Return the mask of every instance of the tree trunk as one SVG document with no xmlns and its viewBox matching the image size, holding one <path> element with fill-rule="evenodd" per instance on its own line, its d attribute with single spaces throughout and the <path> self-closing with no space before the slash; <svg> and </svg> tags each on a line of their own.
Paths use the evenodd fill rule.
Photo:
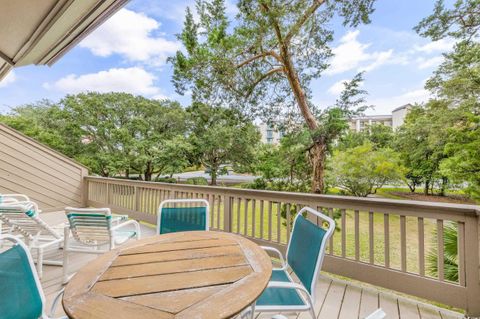
<svg viewBox="0 0 480 319">
<path fill-rule="evenodd" d="M 144 174 L 144 180 L 147 181 L 151 181 L 153 173 L 153 171 L 152 166 L 150 162 L 148 162 L 145 169 Z"/>
<path fill-rule="evenodd" d="M 429 195 L 429 181 L 427 181 L 429 180 L 425 181 L 425 185 L 424 192 L 425 195 Z"/>
<path fill-rule="evenodd" d="M 216 184 L 217 186 L 217 171 L 216 167 L 214 170 L 212 167 L 211 172 L 211 185 L 215 186 Z"/>
<path fill-rule="evenodd" d="M 286 75 L 299 107 L 299 109 L 310 131 L 315 132 L 318 128 L 317 120 L 310 110 L 308 103 L 307 98 L 299 80 L 298 75 L 293 64 L 287 47 L 282 47 L 281 51 L 281 55 L 284 61 L 284 66 L 286 71 Z M 318 139 L 313 141 L 313 145 L 310 151 L 310 161 L 313 168 L 311 187 L 311 192 L 316 193 L 324 193 L 324 176 L 326 153 L 327 148 L 324 139 Z"/>
<path fill-rule="evenodd" d="M 310 151 L 309 155 L 311 164 L 313 169 L 312 173 L 311 192 L 320 194 L 324 192 L 324 178 L 325 166 L 326 150 L 326 146 L 322 141 L 317 141 L 313 146 Z"/>
<path fill-rule="evenodd" d="M 128 179 L 129 177 L 130 170 L 128 169 L 126 169 L 125 172 L 125 178 Z"/>
</svg>

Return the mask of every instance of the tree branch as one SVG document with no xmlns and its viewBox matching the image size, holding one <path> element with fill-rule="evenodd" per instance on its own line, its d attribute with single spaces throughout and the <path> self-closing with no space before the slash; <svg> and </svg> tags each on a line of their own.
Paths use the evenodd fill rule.
<svg viewBox="0 0 480 319">
<path fill-rule="evenodd" d="M 237 69 L 242 67 L 254 61 L 264 57 L 271 56 L 273 57 L 280 62 L 281 62 L 280 56 L 275 52 L 273 51 L 266 51 L 251 57 L 247 59 L 236 65 L 236 67 Z"/>
<path fill-rule="evenodd" d="M 247 97 L 250 96 L 256 86 L 262 81 L 266 78 L 273 74 L 281 72 L 285 72 L 284 67 L 279 67 L 272 69 L 263 74 L 257 79 L 254 82 L 251 86 L 248 92 Z"/>
<path fill-rule="evenodd" d="M 291 28 L 285 37 L 284 41 L 285 43 L 289 43 L 292 38 L 297 34 L 303 25 L 315 12 L 322 4 L 326 2 L 326 0 L 315 0 L 314 2 L 305 12 L 295 23 Z"/>
</svg>

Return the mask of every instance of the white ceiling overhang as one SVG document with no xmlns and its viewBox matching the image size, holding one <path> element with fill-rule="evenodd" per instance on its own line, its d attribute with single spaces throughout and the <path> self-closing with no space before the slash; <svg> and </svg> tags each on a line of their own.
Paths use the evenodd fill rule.
<svg viewBox="0 0 480 319">
<path fill-rule="evenodd" d="M 42 65 L 50 65 L 54 63 L 86 36 L 105 21 L 128 2 L 128 0 L 0 0 L 0 80 L 5 77 L 12 68 L 31 64 Z"/>
</svg>

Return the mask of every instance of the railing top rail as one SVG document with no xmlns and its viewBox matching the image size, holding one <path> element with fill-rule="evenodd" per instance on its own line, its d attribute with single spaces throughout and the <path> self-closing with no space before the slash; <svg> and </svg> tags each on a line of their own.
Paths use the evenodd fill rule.
<svg viewBox="0 0 480 319">
<path fill-rule="evenodd" d="M 312 194 L 261 190 L 244 189 L 214 186 L 162 183 L 131 180 L 92 176 L 88 176 L 84 179 L 95 181 L 125 185 L 155 188 L 165 188 L 173 190 L 186 191 L 204 193 L 220 193 L 233 196 L 246 197 L 284 201 L 287 199 L 297 202 L 313 202 L 327 206 L 345 208 L 353 207 L 377 209 L 379 212 L 393 210 L 427 211 L 439 213 L 443 213 L 447 212 L 451 214 L 460 215 L 480 216 L 480 206 L 474 205 L 432 202 L 408 200 L 401 200 L 377 198 L 365 198 L 349 196 Z"/>
</svg>

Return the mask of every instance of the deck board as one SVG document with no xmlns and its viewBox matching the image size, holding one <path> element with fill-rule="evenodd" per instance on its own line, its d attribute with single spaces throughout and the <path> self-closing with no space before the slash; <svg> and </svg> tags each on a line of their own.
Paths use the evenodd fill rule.
<svg viewBox="0 0 480 319">
<path fill-rule="evenodd" d="M 360 319 L 380 306 L 387 314 L 387 319 L 457 319 L 464 318 L 462 314 L 402 296 L 383 290 L 378 290 L 374 287 L 343 280 L 337 278 L 328 274 L 322 274 L 316 288 L 315 301 L 315 307 L 317 319 L 323 318 L 336 319 L 356 318 Z M 54 297 L 63 288 L 61 284 L 62 268 L 54 266 L 44 266 L 44 275 L 42 282 L 47 302 L 47 313 Z M 71 271 L 76 271 L 98 256 L 93 255 L 80 254 L 71 253 L 70 258 Z M 51 225 L 56 225 L 65 222 L 65 218 L 63 212 L 43 213 L 42 217 Z M 155 234 L 155 229 L 141 224 L 142 237 L 148 237 Z M 297 314 L 293 313 L 286 313 L 288 319 L 310 319 L 310 315 L 306 313 Z M 48 253 L 49 258 L 62 259 L 61 250 Z M 256 319 L 270 319 L 274 314 L 256 315 Z M 64 315 L 61 303 L 57 306 L 56 316 Z"/>
</svg>

